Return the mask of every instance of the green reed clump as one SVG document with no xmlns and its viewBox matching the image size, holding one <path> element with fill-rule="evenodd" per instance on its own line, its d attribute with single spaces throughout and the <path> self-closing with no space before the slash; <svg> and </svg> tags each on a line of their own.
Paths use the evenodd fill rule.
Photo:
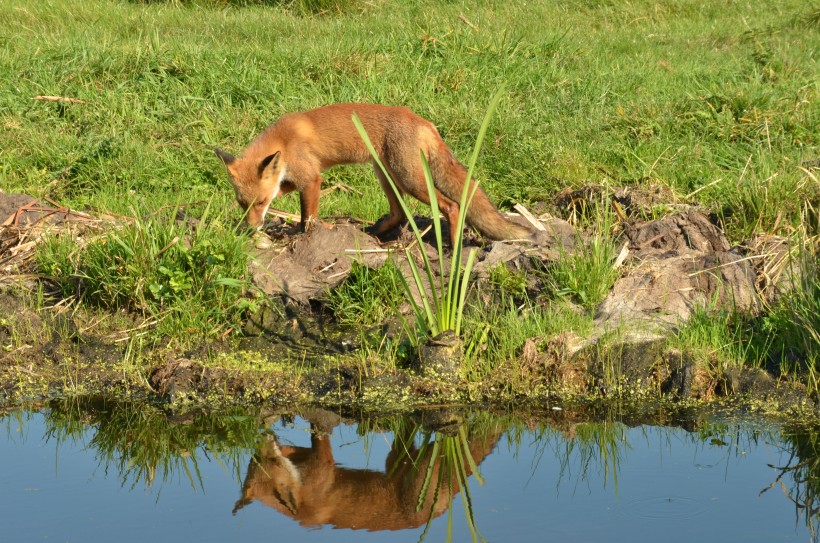
<svg viewBox="0 0 820 543">
<path fill-rule="evenodd" d="M 405 199 L 382 162 L 357 115 L 353 114 L 353 122 L 376 163 L 389 183 L 396 196 L 413 231 L 423 260 L 422 271 L 417 265 L 410 248 L 404 250 L 412 273 L 413 287 L 403 276 L 399 275 L 405 299 L 413 307 L 415 318 L 415 329 L 405 326 L 411 341 L 416 344 L 429 336 L 435 336 L 446 331 L 453 331 L 456 336 L 460 336 L 471 271 L 476 257 L 476 249 L 472 248 L 462 266 L 463 233 L 466 222 L 467 210 L 479 183 L 472 178 L 475 164 L 491 118 L 503 94 L 503 86 L 492 99 L 480 127 L 467 172 L 460 200 L 457 224 L 448 226 L 455 229 L 449 273 L 445 269 L 444 237 L 441 226 L 441 212 L 438 206 L 435 186 L 424 152 L 419 149 L 420 159 L 423 164 L 433 223 L 438 265 L 434 265 L 426 251 L 422 234 Z M 413 292 L 418 292 L 422 304 L 417 303 Z"/>
</svg>

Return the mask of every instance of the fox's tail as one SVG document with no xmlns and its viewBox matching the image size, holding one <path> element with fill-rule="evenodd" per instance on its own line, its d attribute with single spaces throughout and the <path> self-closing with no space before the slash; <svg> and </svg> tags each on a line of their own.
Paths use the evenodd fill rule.
<svg viewBox="0 0 820 543">
<path fill-rule="evenodd" d="M 475 228 L 483 235 L 493 240 L 516 239 L 529 239 L 534 233 L 530 228 L 512 223 L 503 217 L 491 202 L 483 189 L 479 186 L 475 192 L 467 211 L 466 223 Z M 460 201 L 468 170 L 454 156 L 450 150 L 441 149 L 430 157 L 430 168 L 438 189 L 449 198 L 456 202 Z"/>
</svg>

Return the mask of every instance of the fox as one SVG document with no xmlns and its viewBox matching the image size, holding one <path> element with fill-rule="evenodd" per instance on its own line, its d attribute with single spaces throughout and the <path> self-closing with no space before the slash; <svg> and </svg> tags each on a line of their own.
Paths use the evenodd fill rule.
<svg viewBox="0 0 820 543">
<path fill-rule="evenodd" d="M 275 436 L 267 435 L 259 445 L 257 452 L 249 462 L 240 497 L 236 502 L 232 512 L 235 516 L 241 509 L 256 501 L 298 521 L 301 526 L 310 527 L 327 525 L 339 528 L 374 531 L 416 528 L 445 513 L 461 489 L 456 472 L 433 447 L 419 448 L 413 443 L 413 429 L 408 429 L 396 436 L 385 459 L 384 470 L 346 468 L 337 464 L 334 458 L 330 437 L 311 425 L 310 447 L 280 444 Z M 496 426 L 486 433 L 468 433 L 464 455 L 469 454 L 471 461 L 465 461 L 463 475 L 468 476 L 495 449 L 502 431 Z"/>
<path fill-rule="evenodd" d="M 420 151 L 425 155 L 433 178 L 438 206 L 449 227 L 451 247 L 455 247 L 459 203 L 467 176 L 467 170 L 456 158 L 433 124 L 405 107 L 358 103 L 339 103 L 301 112 L 286 114 L 267 128 L 237 157 L 219 148 L 213 150 L 227 169 L 239 205 L 245 212 L 245 221 L 251 228 L 261 229 L 272 200 L 295 190 L 300 198 L 300 229 L 306 232 L 318 219 L 318 208 L 323 171 L 341 164 L 372 163 L 377 178 L 388 199 L 389 213 L 374 226 L 373 233 L 378 237 L 398 227 L 404 219 L 402 208 L 387 178 L 373 159 L 353 122 L 353 114 L 358 116 L 387 172 L 403 197 L 406 193 L 430 206 L 430 201 Z M 466 222 L 487 238 L 494 240 L 528 239 L 535 233 L 530 228 L 510 222 L 500 214 L 481 187 L 477 187 L 466 213 Z"/>
</svg>

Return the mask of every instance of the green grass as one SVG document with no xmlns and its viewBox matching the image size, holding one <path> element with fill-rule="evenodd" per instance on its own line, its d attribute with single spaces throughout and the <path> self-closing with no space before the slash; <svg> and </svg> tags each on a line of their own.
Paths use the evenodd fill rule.
<svg viewBox="0 0 820 543">
<path fill-rule="evenodd" d="M 702 309 L 695 312 L 692 318 L 679 329 L 676 335 L 671 341 L 671 345 L 693 356 L 697 364 L 719 377 L 727 367 L 737 367 L 743 365 L 761 366 L 765 364 L 769 349 L 763 334 L 758 335 L 748 319 L 730 312 Z"/>
<path fill-rule="evenodd" d="M 502 303 L 488 305 L 481 303 L 473 304 L 465 314 L 465 336 L 467 373 L 470 380 L 477 381 L 481 379 L 503 363 L 517 358 L 525 341 L 530 338 L 542 338 L 549 337 L 561 332 L 570 331 L 582 336 L 592 329 L 592 319 L 587 315 L 574 311 L 565 304 L 556 303 L 547 307 L 529 304 L 519 307 L 514 305 L 509 297 L 503 297 Z"/>
<path fill-rule="evenodd" d="M 608 197 L 604 196 L 599 204 L 593 205 L 594 209 L 588 210 L 582 221 L 588 223 L 586 240 L 579 234 L 576 248 L 568 250 L 561 248 L 561 257 L 550 264 L 547 273 L 547 281 L 552 292 L 557 296 L 568 296 L 589 312 L 593 312 L 598 304 L 605 298 L 621 273 L 614 263 L 618 255 L 613 236 L 613 226 L 615 222 L 615 215 L 608 205 Z"/>
<path fill-rule="evenodd" d="M 0 178 L 2 189 L 50 195 L 74 206 L 90 205 L 125 214 L 134 198 L 157 204 L 180 197 L 195 201 L 216 196 L 224 206 L 232 199 L 224 173 L 209 149 L 216 144 L 237 152 L 280 114 L 347 99 L 407 105 L 434 121 L 458 157 L 467 157 L 487 103 L 503 82 L 509 89 L 491 126 L 477 174 L 495 202 L 548 200 L 556 189 L 601 180 L 603 170 L 625 185 L 663 182 L 682 196 L 718 178 L 724 180 L 699 193 L 698 200 L 721 211 L 733 236 L 744 237 L 755 227 L 770 229 L 782 210 L 781 229 L 800 220 L 792 195 L 804 177 L 797 166 L 818 155 L 817 11 L 801 0 L 768 4 L 741 3 L 725 6 L 687 0 L 670 0 L 648 4 L 629 2 L 579 2 L 575 4 L 486 2 L 481 4 L 368 2 L 329 16 L 304 16 L 277 2 L 123 2 L 107 1 L 34 3 L 10 0 L 0 8 L 5 24 L 0 33 L 0 147 L 4 155 Z M 373 220 L 387 211 L 386 202 L 367 167 L 329 173 L 364 192 L 364 198 L 340 193 L 322 199 L 321 214 L 350 214 Z M 58 95 L 86 100 L 85 105 L 31 101 L 37 95 Z M 281 202 L 287 211 L 299 211 L 295 196 Z M 475 31 L 456 18 L 462 14 L 480 30 Z"/>
<path fill-rule="evenodd" d="M 37 253 L 39 270 L 57 284 L 62 296 L 74 296 L 84 302 L 112 310 L 126 309 L 153 319 L 158 334 L 196 342 L 201 337 L 215 337 L 241 324 L 245 311 L 255 306 L 255 300 L 249 295 L 248 268 L 247 239 L 232 232 L 219 223 L 225 217 L 211 217 L 206 209 L 201 218 L 192 224 L 177 220 L 177 209 L 168 209 L 128 221 L 104 234 L 82 242 L 68 234 L 56 235 L 47 239 Z"/>
<path fill-rule="evenodd" d="M 373 326 L 381 323 L 388 318 L 392 316 L 403 300 L 399 276 L 400 272 L 392 261 L 388 261 L 385 265 L 377 269 L 371 269 L 359 264 L 354 264 L 348 277 L 343 284 L 329 291 L 327 304 L 340 324 L 347 326 Z"/>
</svg>

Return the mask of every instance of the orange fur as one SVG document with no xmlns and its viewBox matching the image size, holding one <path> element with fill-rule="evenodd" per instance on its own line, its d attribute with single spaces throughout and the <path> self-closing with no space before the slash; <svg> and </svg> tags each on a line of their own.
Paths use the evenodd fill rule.
<svg viewBox="0 0 820 543">
<path fill-rule="evenodd" d="M 435 447 L 427 447 L 421 450 L 414 445 L 412 431 L 396 437 L 385 459 L 384 471 L 346 468 L 335 463 L 329 436 L 312 433 L 310 447 L 279 445 L 273 437 L 267 438 L 249 463 L 240 498 L 233 509 L 234 514 L 247 505 L 256 501 L 298 521 L 303 526 L 331 525 L 337 528 L 376 530 L 396 530 L 417 527 L 445 512 L 460 489 L 455 467 L 447 465 L 442 454 L 434 455 Z M 464 462 L 464 476 L 472 475 L 472 466 L 480 464 L 492 452 L 500 436 L 500 430 L 496 428 L 485 435 L 468 435 L 464 455 L 470 454 L 472 462 Z"/>
<path fill-rule="evenodd" d="M 402 195 L 408 194 L 430 205 L 419 149 L 423 151 L 428 160 L 433 178 L 440 210 L 450 225 L 451 243 L 455 237 L 460 198 L 467 175 L 466 168 L 457 161 L 433 124 L 405 108 L 380 105 L 344 103 L 326 106 L 300 113 L 287 114 L 270 126 L 250 144 L 239 158 L 218 149 L 214 150 L 227 167 L 239 203 L 246 212 L 246 220 L 252 226 L 260 228 L 272 199 L 295 190 L 299 192 L 302 228 L 317 219 L 322 171 L 340 164 L 374 162 L 353 123 L 353 113 L 358 115 L 381 160 Z M 466 222 L 491 239 L 529 238 L 533 233 L 529 228 L 510 223 L 500 215 L 479 186 L 468 209 Z M 382 234 L 398 226 L 404 218 L 398 199 L 377 165 L 375 171 L 390 205 L 389 215 L 376 226 L 375 234 Z"/>
</svg>

